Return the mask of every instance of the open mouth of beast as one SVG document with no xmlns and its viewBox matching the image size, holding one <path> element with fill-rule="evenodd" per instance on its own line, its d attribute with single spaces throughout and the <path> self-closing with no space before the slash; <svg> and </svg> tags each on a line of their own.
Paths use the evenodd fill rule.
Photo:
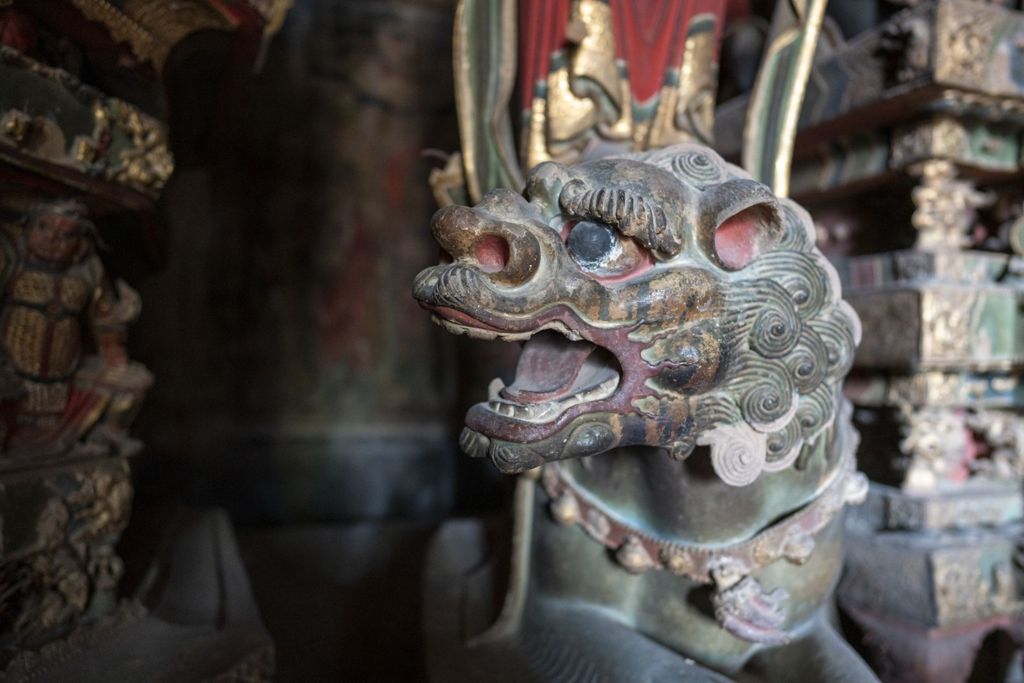
<svg viewBox="0 0 1024 683">
<path fill-rule="evenodd" d="M 503 416 L 527 422 L 542 423 L 552 422 L 574 406 L 610 398 L 618 387 L 621 374 L 613 355 L 608 351 L 588 341 L 583 340 L 573 341 L 554 330 L 545 330 L 535 334 L 525 341 L 517 365 L 514 381 L 505 387 L 499 378 L 490 385 L 487 405 L 488 409 Z"/>
<path fill-rule="evenodd" d="M 587 411 L 589 405 L 608 400 L 614 395 L 622 380 L 621 366 L 611 351 L 583 338 L 557 320 L 543 324 L 536 330 L 524 332 L 504 332 L 437 317 L 437 321 L 449 331 L 474 337 L 523 343 L 513 381 L 507 385 L 498 377 L 489 386 L 487 402 L 474 407 L 467 418 L 467 425 L 490 436 L 513 437 L 514 425 L 550 425 L 569 413 L 579 414 Z"/>
</svg>

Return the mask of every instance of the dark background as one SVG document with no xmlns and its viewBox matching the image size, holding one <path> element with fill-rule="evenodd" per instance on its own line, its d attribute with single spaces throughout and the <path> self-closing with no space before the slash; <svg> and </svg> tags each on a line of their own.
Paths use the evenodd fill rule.
<svg viewBox="0 0 1024 683">
<path fill-rule="evenodd" d="M 236 130 L 201 164 L 183 160 L 161 199 L 160 263 L 131 279 L 143 295 L 144 314 L 132 331 L 132 355 L 152 369 L 157 381 L 134 428 L 147 450 L 134 464 L 137 487 L 133 520 L 120 546 L 129 568 L 123 589 L 132 591 L 131 557 L 144 555 L 148 537 L 173 506 L 223 507 L 231 514 L 264 621 L 276 644 L 279 680 L 409 680 L 421 676 L 419 595 L 423 556 L 432 532 L 445 516 L 493 511 L 502 503 L 502 479 L 456 452 L 463 410 L 487 384 L 460 378 L 458 356 L 495 353 L 441 332 L 410 296 L 412 277 L 438 257 L 428 229 L 435 206 L 426 177 L 458 145 L 450 59 L 454 1 L 298 0 L 263 58 L 262 69 L 244 98 Z"/>
</svg>

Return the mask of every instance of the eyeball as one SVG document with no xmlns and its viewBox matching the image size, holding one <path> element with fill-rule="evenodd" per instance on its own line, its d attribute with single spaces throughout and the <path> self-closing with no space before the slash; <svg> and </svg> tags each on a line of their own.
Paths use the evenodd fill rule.
<svg viewBox="0 0 1024 683">
<path fill-rule="evenodd" d="M 596 220 L 581 220 L 568 223 L 568 232 L 565 242 L 565 249 L 580 268 L 598 280 L 604 282 L 619 280 L 631 275 L 643 266 L 650 264 L 650 255 L 645 249 L 619 231 L 607 224 Z"/>
<path fill-rule="evenodd" d="M 581 220 L 570 224 L 566 242 L 567 251 L 579 267 L 584 271 L 599 278 L 613 278 L 629 274 L 640 266 L 649 261 L 643 248 L 634 241 L 603 222 L 590 220 Z"/>
<path fill-rule="evenodd" d="M 618 236 L 613 228 L 603 223 L 592 221 L 580 221 L 571 227 L 566 243 L 569 253 L 580 266 L 586 269 L 597 269 L 602 267 L 615 257 L 617 251 L 621 251 Z"/>
</svg>

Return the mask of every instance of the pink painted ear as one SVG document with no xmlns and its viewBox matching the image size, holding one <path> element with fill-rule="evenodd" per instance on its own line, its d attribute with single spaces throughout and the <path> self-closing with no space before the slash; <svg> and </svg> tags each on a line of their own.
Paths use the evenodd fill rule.
<svg viewBox="0 0 1024 683">
<path fill-rule="evenodd" d="M 716 229 L 714 237 L 714 248 L 719 259 L 724 266 L 733 270 L 745 267 L 761 253 L 766 229 L 764 213 L 760 207 L 755 206 L 746 209 L 727 219 Z"/>
</svg>

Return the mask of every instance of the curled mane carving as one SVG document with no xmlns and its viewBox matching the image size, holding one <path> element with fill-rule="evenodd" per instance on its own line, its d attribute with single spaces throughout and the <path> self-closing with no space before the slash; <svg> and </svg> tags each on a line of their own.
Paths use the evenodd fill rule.
<svg viewBox="0 0 1024 683">
<path fill-rule="evenodd" d="M 713 469 L 727 483 L 739 486 L 752 482 L 762 471 L 775 472 L 793 464 L 804 445 L 811 444 L 833 422 L 838 408 L 842 381 L 849 369 L 861 334 L 859 318 L 840 296 L 839 278 L 834 268 L 814 246 L 814 225 L 807 212 L 789 199 L 778 199 L 778 214 L 781 230 L 776 242 L 743 268 L 729 274 L 721 314 L 726 337 L 725 352 L 732 357 L 725 377 L 714 390 L 700 397 L 695 414 L 698 444 L 710 446 Z M 749 178 L 740 168 L 724 163 L 713 169 L 708 153 L 683 146 L 629 157 L 670 171 L 684 182 L 709 184 L 730 177 Z"/>
</svg>

